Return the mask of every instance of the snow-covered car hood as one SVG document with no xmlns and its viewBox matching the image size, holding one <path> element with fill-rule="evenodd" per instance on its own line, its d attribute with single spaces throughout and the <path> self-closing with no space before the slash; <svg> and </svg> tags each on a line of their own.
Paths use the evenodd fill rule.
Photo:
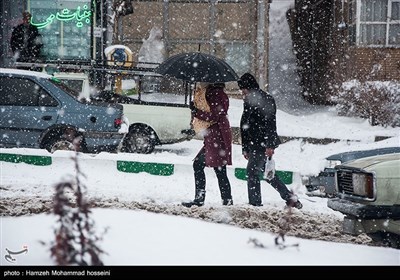
<svg viewBox="0 0 400 280">
<path fill-rule="evenodd" d="M 381 155 L 385 154 L 400 153 L 400 146 L 398 147 L 387 147 L 374 149 L 355 151 L 345 152 L 331 155 L 325 159 L 329 161 L 339 161 L 343 163 L 356 160 L 356 159 L 374 156 Z"/>
<path fill-rule="evenodd" d="M 395 154 L 390 154 L 380 155 L 363 158 L 362 158 L 347 162 L 344 164 L 337 166 L 336 169 L 338 169 L 344 167 L 350 167 L 364 169 L 368 169 L 373 166 L 375 166 L 384 162 L 387 162 L 394 161 L 395 166 L 397 164 L 399 168 L 399 177 L 400 175 L 400 153 L 393 153 Z"/>
</svg>

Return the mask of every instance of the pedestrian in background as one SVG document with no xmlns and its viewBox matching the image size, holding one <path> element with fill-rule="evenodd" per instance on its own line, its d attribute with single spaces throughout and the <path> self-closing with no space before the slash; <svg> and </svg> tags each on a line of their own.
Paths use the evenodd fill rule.
<svg viewBox="0 0 400 280">
<path fill-rule="evenodd" d="M 193 201 L 181 203 L 184 207 L 200 206 L 204 205 L 206 190 L 206 179 L 204 171 L 205 167 L 212 167 L 216 174 L 221 195 L 223 205 L 232 205 L 231 185 L 227 176 L 227 165 L 232 165 L 232 137 L 230 124 L 227 116 L 229 107 L 229 99 L 224 90 L 226 84 L 222 83 L 216 84 L 209 84 L 206 89 L 205 98 L 210 108 L 209 112 L 198 109 L 191 103 L 193 117 L 205 121 L 212 123 L 203 134 L 204 138 L 203 142 L 203 146 L 195 158 L 193 165 L 195 184 L 195 197 Z"/>
<path fill-rule="evenodd" d="M 262 202 L 260 182 L 260 178 L 264 171 L 267 159 L 272 159 L 275 150 L 281 143 L 277 133 L 276 122 L 276 106 L 274 98 L 264 91 L 260 89 L 259 85 L 254 76 L 246 72 L 238 81 L 238 85 L 243 94 L 244 104 L 244 108 L 240 123 L 240 129 L 242 144 L 242 153 L 248 161 L 246 170 L 247 174 L 248 197 L 250 205 L 257 206 L 262 206 Z M 275 188 L 279 193 L 282 199 L 286 201 L 286 205 L 291 207 L 302 208 L 302 204 L 280 179 L 275 173 L 271 178 L 266 181 Z"/>
<path fill-rule="evenodd" d="M 19 62 L 30 62 L 34 61 L 40 57 L 42 45 L 41 35 L 40 34 L 37 27 L 30 24 L 31 16 L 29 12 L 25 11 L 23 14 L 23 22 L 14 28 L 11 37 L 11 42 L 10 40 L 11 47 L 15 60 Z"/>
</svg>

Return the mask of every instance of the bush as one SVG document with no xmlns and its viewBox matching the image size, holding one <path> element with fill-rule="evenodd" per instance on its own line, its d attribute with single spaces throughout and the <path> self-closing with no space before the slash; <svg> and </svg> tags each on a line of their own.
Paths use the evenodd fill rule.
<svg viewBox="0 0 400 280">
<path fill-rule="evenodd" d="M 54 259 L 57 265 L 72 265 L 85 266 L 89 265 L 98 266 L 104 265 L 100 258 L 101 254 L 106 253 L 97 245 L 103 238 L 97 236 L 94 229 L 94 222 L 90 216 L 91 213 L 89 204 L 84 197 L 84 191 L 86 188 L 81 182 L 80 178 L 84 176 L 81 172 L 78 163 L 77 154 L 75 154 L 74 161 L 77 174 L 75 180 L 71 180 L 58 183 L 55 187 L 56 192 L 54 196 L 54 214 L 58 216 L 58 228 L 54 229 L 55 239 L 51 244 L 51 255 Z"/>
<path fill-rule="evenodd" d="M 368 119 L 371 125 L 394 126 L 400 126 L 400 83 L 392 81 L 375 81 L 359 82 L 357 79 L 343 83 L 337 95 L 332 96 L 331 99 L 336 105 L 339 114 L 349 116 L 357 116 Z"/>
</svg>

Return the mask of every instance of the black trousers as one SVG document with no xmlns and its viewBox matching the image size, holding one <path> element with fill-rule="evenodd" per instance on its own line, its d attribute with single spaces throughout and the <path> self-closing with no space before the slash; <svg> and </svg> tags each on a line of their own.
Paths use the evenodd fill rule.
<svg viewBox="0 0 400 280">
<path fill-rule="evenodd" d="M 263 149 L 259 151 L 252 151 L 249 155 L 248 162 L 246 170 L 247 174 L 247 182 L 249 203 L 258 206 L 262 205 L 261 189 L 260 178 L 265 169 L 266 158 L 265 154 Z M 279 178 L 275 173 L 274 179 L 267 181 L 267 182 L 278 191 L 282 199 L 286 201 L 290 200 L 292 193 L 287 187 Z"/>
<path fill-rule="evenodd" d="M 195 184 L 195 200 L 200 201 L 204 201 L 205 197 L 206 178 L 204 170 L 206 166 L 205 161 L 205 151 L 203 147 L 200 151 L 195 158 L 193 164 Z M 227 169 L 225 165 L 218 167 L 213 167 L 217 177 L 222 200 L 232 199 L 231 190 L 231 186 L 229 180 L 227 176 Z"/>
</svg>

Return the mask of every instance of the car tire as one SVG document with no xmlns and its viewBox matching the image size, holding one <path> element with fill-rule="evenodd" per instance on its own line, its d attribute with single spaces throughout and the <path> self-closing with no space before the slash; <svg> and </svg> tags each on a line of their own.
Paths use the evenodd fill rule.
<svg viewBox="0 0 400 280">
<path fill-rule="evenodd" d="M 78 135 L 76 132 L 71 129 L 67 129 L 60 133 L 59 133 L 48 139 L 44 145 L 45 149 L 51 153 L 53 153 L 58 150 L 74 151 L 78 152 L 83 151 L 83 145 L 82 136 Z"/>
<path fill-rule="evenodd" d="M 122 151 L 125 152 L 145 154 L 149 154 L 154 150 L 156 141 L 156 137 L 154 131 L 147 127 L 136 127 L 131 129 L 125 137 L 123 146 Z"/>
<path fill-rule="evenodd" d="M 400 236 L 395 234 L 389 233 L 386 239 L 385 240 L 389 246 L 396 249 L 400 249 Z"/>
<path fill-rule="evenodd" d="M 308 192 L 312 192 L 318 190 L 319 188 L 319 186 L 309 185 L 307 185 L 305 186 Z"/>
<path fill-rule="evenodd" d="M 391 247 L 396 249 L 400 249 L 400 236 L 392 233 L 387 233 L 380 231 L 378 232 L 368 234 L 368 235 L 374 242 L 381 243 L 385 246 Z"/>
<path fill-rule="evenodd" d="M 53 153 L 58 150 L 64 150 L 71 151 L 75 151 L 75 148 L 73 143 L 66 139 L 58 139 L 49 145 L 47 150 L 51 153 Z"/>
</svg>

